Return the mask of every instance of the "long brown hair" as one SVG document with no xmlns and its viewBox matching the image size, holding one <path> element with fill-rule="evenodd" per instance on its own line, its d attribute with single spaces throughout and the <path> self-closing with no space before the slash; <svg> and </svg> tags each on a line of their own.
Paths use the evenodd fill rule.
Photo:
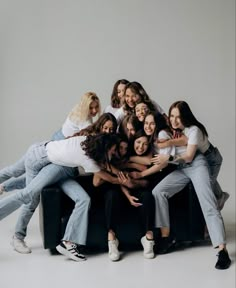
<svg viewBox="0 0 236 288">
<path fill-rule="evenodd" d="M 74 135 L 79 136 L 95 135 L 103 132 L 101 131 L 104 125 L 107 121 L 111 121 L 113 125 L 113 131 L 116 132 L 117 128 L 117 121 L 113 114 L 109 113 L 104 113 L 98 118 L 96 122 L 83 129 Z"/>
<path fill-rule="evenodd" d="M 170 106 L 169 111 L 169 119 L 173 108 L 177 108 L 179 111 L 180 115 L 180 119 L 184 127 L 189 127 L 193 125 L 197 126 L 202 132 L 204 137 L 205 136 L 208 137 L 208 134 L 206 129 L 204 125 L 196 119 L 196 118 L 193 114 L 187 102 L 183 101 L 176 101 Z"/>
</svg>

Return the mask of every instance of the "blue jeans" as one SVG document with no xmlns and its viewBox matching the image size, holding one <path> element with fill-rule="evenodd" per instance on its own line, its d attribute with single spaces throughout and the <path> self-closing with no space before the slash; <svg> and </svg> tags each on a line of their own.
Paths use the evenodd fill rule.
<svg viewBox="0 0 236 288">
<path fill-rule="evenodd" d="M 26 184 L 25 173 L 25 160 L 26 154 L 24 154 L 22 158 L 15 163 L 0 170 L 0 183 L 3 183 L 4 191 L 9 192 L 16 189 L 21 189 L 25 188 Z M 52 140 L 58 140 L 65 139 L 64 135 L 62 133 L 61 129 L 57 131 L 52 135 Z"/>
<path fill-rule="evenodd" d="M 88 220 L 88 212 L 90 205 L 90 198 L 81 186 L 76 181 L 67 178 L 75 176 L 75 169 L 73 168 L 65 167 L 49 163 L 45 147 L 45 143 L 39 143 L 31 146 L 27 152 L 25 159 L 26 181 L 27 185 L 25 189 L 20 190 L 13 195 L 6 197 L 0 201 L 0 220 L 4 218 L 20 207 L 22 204 L 26 204 L 23 209 L 19 224 L 21 227 L 25 228 L 25 233 L 19 234 L 22 239 L 26 233 L 26 228 L 33 213 L 39 202 L 40 192 L 44 187 L 66 179 L 65 183 L 60 182 L 65 191 L 65 193 L 75 201 L 75 206 L 69 221 L 65 232 L 64 239 L 75 243 L 84 245 L 86 241 Z"/>
<path fill-rule="evenodd" d="M 225 244 L 226 242 L 225 230 L 223 220 L 220 212 L 217 207 L 217 202 L 214 193 L 213 194 L 210 178 L 208 165 L 204 156 L 200 154 L 198 154 L 191 163 L 182 165 L 163 179 L 152 191 L 155 201 L 155 206 L 156 210 L 155 215 L 155 227 L 170 227 L 169 212 L 168 199 L 181 191 L 191 180 L 197 195 L 206 223 L 213 246 L 216 247 L 221 244 Z"/>
<path fill-rule="evenodd" d="M 209 167 L 210 179 L 211 179 L 212 187 L 214 193 L 217 199 L 221 199 L 223 192 L 221 187 L 217 180 L 218 175 L 222 164 L 223 159 L 217 147 L 214 147 L 212 151 L 207 155 L 205 156 Z"/>
</svg>

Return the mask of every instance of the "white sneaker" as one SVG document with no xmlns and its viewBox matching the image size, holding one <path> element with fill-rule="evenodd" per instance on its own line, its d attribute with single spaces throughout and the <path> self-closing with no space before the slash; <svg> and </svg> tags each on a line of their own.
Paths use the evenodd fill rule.
<svg viewBox="0 0 236 288">
<path fill-rule="evenodd" d="M 154 244 L 155 246 L 154 240 L 147 240 L 146 236 L 143 236 L 141 239 L 141 243 L 143 247 L 144 251 L 143 252 L 144 257 L 148 259 L 151 259 L 155 257 L 155 255 L 153 250 Z"/>
<path fill-rule="evenodd" d="M 227 201 L 230 196 L 229 193 L 225 192 L 224 193 L 223 191 L 222 196 L 219 200 L 218 198 L 218 207 L 220 211 L 222 210 L 224 206 L 226 201 Z"/>
<path fill-rule="evenodd" d="M 62 241 L 57 247 L 56 245 L 56 250 L 63 255 L 64 255 L 75 261 L 85 261 L 86 259 L 86 257 L 82 254 L 80 250 L 79 245 L 78 245 L 74 243 L 67 243 L 64 241 Z"/>
<path fill-rule="evenodd" d="M 11 244 L 15 251 L 19 252 L 17 253 L 28 254 L 32 252 L 32 251 L 26 244 L 24 240 L 19 239 L 14 235 L 12 238 Z"/>
<path fill-rule="evenodd" d="M 109 240 L 108 243 L 109 253 L 108 251 L 109 255 L 109 259 L 112 261 L 118 261 L 120 258 L 120 253 L 118 249 L 119 242 L 118 239 L 114 239 L 116 240 Z"/>
<path fill-rule="evenodd" d="M 0 185 L 0 195 L 2 195 L 5 191 L 4 187 L 1 183 Z"/>
</svg>

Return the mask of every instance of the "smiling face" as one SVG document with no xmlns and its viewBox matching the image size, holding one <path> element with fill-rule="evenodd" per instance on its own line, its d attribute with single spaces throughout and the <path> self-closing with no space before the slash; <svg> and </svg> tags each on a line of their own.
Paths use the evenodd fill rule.
<svg viewBox="0 0 236 288">
<path fill-rule="evenodd" d="M 183 130 L 184 128 L 184 127 L 181 121 L 179 109 L 177 108 L 173 108 L 170 113 L 170 115 L 169 120 L 171 125 L 173 129 L 179 129 Z"/>
<path fill-rule="evenodd" d="M 146 136 L 142 136 L 140 137 L 136 139 L 135 138 L 134 145 L 134 149 L 135 153 L 139 156 L 143 155 L 146 151 L 147 152 L 149 146 L 149 142 L 147 137 Z"/>
<path fill-rule="evenodd" d="M 99 110 L 99 104 L 98 102 L 94 100 L 94 101 L 91 102 L 89 106 L 89 113 L 90 117 L 95 117 L 97 114 Z"/>
<path fill-rule="evenodd" d="M 127 88 L 125 94 L 125 101 L 130 108 L 134 108 L 137 101 L 140 100 L 140 96 L 135 93 L 129 88 Z"/>
<path fill-rule="evenodd" d="M 102 127 L 101 132 L 104 133 L 111 133 L 115 132 L 112 130 L 114 130 L 113 123 L 111 120 L 107 120 L 109 121 L 106 121 Z"/>
<path fill-rule="evenodd" d="M 147 115 L 144 121 L 144 130 L 145 132 L 148 136 L 153 135 L 156 129 L 156 125 L 155 120 L 153 116 L 154 115 Z"/>
<path fill-rule="evenodd" d="M 117 96 L 118 96 L 120 100 L 122 100 L 125 94 L 125 89 L 126 85 L 121 83 L 120 83 L 117 88 Z"/>
<path fill-rule="evenodd" d="M 147 104 L 143 103 L 138 103 L 140 104 L 136 104 L 135 109 L 135 114 L 140 122 L 143 122 L 145 118 L 145 116 L 149 109 L 148 108 Z"/>
</svg>

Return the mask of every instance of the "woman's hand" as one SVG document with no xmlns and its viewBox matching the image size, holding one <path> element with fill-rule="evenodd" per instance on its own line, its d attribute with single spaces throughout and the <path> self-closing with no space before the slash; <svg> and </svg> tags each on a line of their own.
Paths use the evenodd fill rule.
<svg viewBox="0 0 236 288">
<path fill-rule="evenodd" d="M 131 195 L 128 197 L 128 199 L 129 201 L 132 206 L 137 207 L 143 206 L 141 205 L 143 204 L 139 202 L 138 203 L 139 199 Z"/>
<path fill-rule="evenodd" d="M 154 164 L 159 165 L 163 165 L 167 163 L 169 159 L 169 155 L 167 154 L 158 154 L 156 155 L 151 159 L 151 163 Z"/>
</svg>

